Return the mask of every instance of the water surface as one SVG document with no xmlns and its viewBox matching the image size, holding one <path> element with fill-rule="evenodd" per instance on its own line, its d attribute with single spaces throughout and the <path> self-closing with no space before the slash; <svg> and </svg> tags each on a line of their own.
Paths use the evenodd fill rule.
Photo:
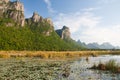
<svg viewBox="0 0 120 80">
<path fill-rule="evenodd" d="M 90 60 L 86 61 L 86 57 L 84 57 L 80 59 L 79 60 L 74 62 L 75 63 L 72 63 L 70 67 L 71 67 L 71 71 L 70 76 L 66 79 L 71 80 L 120 80 L 120 74 L 114 74 L 108 71 L 93 70 L 89 69 L 87 69 L 91 67 L 95 64 L 98 64 L 100 62 L 104 63 L 112 59 L 116 60 L 116 61 L 120 66 L 120 56 L 116 55 L 105 55 L 103 56 L 93 57 L 89 57 L 89 59 Z"/>
</svg>

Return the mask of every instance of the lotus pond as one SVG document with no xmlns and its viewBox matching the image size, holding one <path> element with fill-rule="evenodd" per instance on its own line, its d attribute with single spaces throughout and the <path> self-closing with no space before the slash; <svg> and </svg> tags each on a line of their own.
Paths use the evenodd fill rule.
<svg viewBox="0 0 120 80">
<path fill-rule="evenodd" d="M 86 60 L 86 57 L 82 57 L 79 59 L 70 61 L 68 60 L 45 60 L 38 58 L 6 58 L 8 59 L 1 58 L 0 61 L 0 80 L 120 80 L 120 75 L 118 72 L 117 74 L 109 72 L 110 71 L 105 71 L 89 69 L 91 67 L 95 64 L 98 64 L 100 62 L 105 62 L 110 60 L 113 59 L 120 65 L 120 56 L 110 55 L 103 55 L 105 56 L 92 57 L 88 57 L 88 60 Z"/>
</svg>

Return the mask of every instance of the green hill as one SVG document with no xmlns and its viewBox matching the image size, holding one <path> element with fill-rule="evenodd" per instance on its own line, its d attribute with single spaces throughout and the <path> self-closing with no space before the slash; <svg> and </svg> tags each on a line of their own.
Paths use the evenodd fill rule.
<svg viewBox="0 0 120 80">
<path fill-rule="evenodd" d="M 19 1 L 14 1 L 4 0 L 0 2 L 0 36 L 0 50 L 42 50 L 49 51 L 57 50 L 55 51 L 73 50 L 79 50 L 84 49 L 73 40 L 71 39 L 67 39 L 71 36 L 69 34 L 69 30 L 66 28 L 68 27 L 64 27 L 61 35 L 63 35 L 62 38 L 58 35 L 54 29 L 54 26 L 52 20 L 49 18 L 44 18 L 41 16 L 36 12 L 33 13 L 33 16 L 27 19 L 25 19 L 24 12 L 24 5 Z"/>
<path fill-rule="evenodd" d="M 5 19 L 0 19 L 0 50 L 48 50 L 46 51 L 51 50 L 49 51 L 54 50 L 59 51 L 63 50 L 61 51 L 68 50 L 81 50 L 82 48 L 73 41 L 72 40 L 70 41 L 65 41 L 61 39 L 53 29 L 51 30 L 53 30 L 48 37 L 46 34 L 45 36 L 44 32 L 46 32 L 51 29 L 51 26 L 47 23 L 42 22 L 38 24 L 33 24 L 30 26 L 27 25 L 23 27 L 17 26 L 15 24 L 17 24 L 10 19 L 7 19 L 3 18 Z M 5 25 L 9 23 L 14 24 L 14 25 L 13 26 L 9 27 Z"/>
</svg>

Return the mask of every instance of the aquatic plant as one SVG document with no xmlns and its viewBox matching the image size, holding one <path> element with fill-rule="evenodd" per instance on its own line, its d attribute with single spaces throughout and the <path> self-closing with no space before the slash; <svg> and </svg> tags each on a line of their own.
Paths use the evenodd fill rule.
<svg viewBox="0 0 120 80">
<path fill-rule="evenodd" d="M 90 69 L 95 69 L 107 71 L 110 71 L 114 73 L 120 73 L 120 67 L 116 62 L 114 59 L 113 59 L 109 60 L 109 61 L 105 63 L 99 62 L 100 63 L 96 66 L 97 65 L 93 65 Z"/>
</svg>

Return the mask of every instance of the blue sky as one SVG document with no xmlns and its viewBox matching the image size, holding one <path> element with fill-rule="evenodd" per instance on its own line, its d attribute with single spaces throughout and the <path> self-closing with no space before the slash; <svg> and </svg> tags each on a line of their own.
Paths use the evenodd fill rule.
<svg viewBox="0 0 120 80">
<path fill-rule="evenodd" d="M 120 8 L 120 0 L 19 0 L 24 4 L 25 10 L 25 16 L 27 17 L 31 17 L 34 11 L 38 12 L 41 16 L 46 17 L 51 17 L 54 23 L 55 29 L 59 29 L 63 26 L 65 25 L 69 27 L 71 32 L 71 35 L 74 40 L 78 40 L 79 39 L 84 42 L 89 43 L 93 42 L 97 42 L 100 44 L 104 42 L 110 42 L 111 44 L 120 46 Z M 13 1 L 15 0 L 11 0 Z"/>
</svg>

